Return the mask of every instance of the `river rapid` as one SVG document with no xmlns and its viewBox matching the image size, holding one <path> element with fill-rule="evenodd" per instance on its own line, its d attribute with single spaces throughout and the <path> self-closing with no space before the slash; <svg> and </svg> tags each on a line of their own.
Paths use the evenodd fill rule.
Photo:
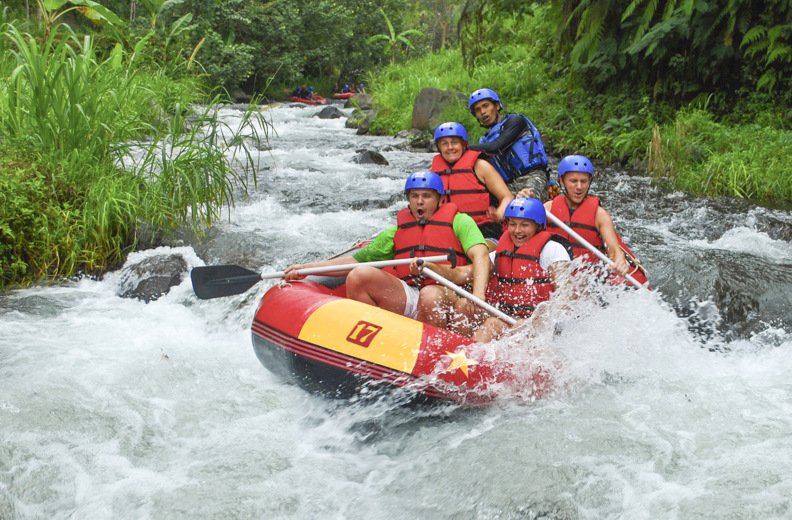
<svg viewBox="0 0 792 520">
<path fill-rule="evenodd" d="M 763 519 L 792 517 L 792 216 L 787 209 L 771 209 L 732 199 L 702 200 L 657 187 L 645 176 L 599 167 L 592 191 L 612 214 L 618 231 L 648 269 L 653 291 L 611 291 L 601 296 L 606 305 L 581 300 L 573 309 L 555 310 L 563 327 L 544 324 L 491 348 L 547 357 L 555 367 L 553 392 L 536 400 L 529 392 L 504 395 L 487 407 L 403 407 L 398 399 L 336 401 L 312 395 L 275 377 L 258 362 L 251 345 L 250 324 L 259 298 L 274 282 L 265 280 L 243 295 L 204 301 L 195 299 L 188 276 L 167 295 L 149 304 L 119 297 L 120 274 L 6 292 L 0 296 L 0 515 L 2 519 L 585 519 L 617 518 L 634 519 Z M 265 111 L 276 132 L 259 147 L 258 186 L 248 199 L 241 198 L 200 243 L 192 240 L 131 255 L 130 262 L 152 255 L 182 254 L 192 266 L 230 262 L 265 272 L 330 256 L 390 225 L 405 202 L 401 192 L 406 174 L 428 166 L 432 155 L 393 149 L 400 139 L 356 135 L 341 119 L 319 120 L 316 107 L 279 106 Z M 352 160 L 360 149 L 381 150 L 390 166 L 358 165 Z M 222 115 L 232 125 L 242 114 L 229 108 Z"/>
</svg>

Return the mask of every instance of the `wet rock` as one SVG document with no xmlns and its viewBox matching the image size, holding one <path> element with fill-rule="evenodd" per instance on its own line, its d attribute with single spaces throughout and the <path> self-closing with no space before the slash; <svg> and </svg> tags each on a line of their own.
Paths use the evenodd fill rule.
<svg viewBox="0 0 792 520">
<path fill-rule="evenodd" d="M 245 105 L 249 104 L 252 100 L 253 96 L 243 91 L 239 90 L 233 93 L 232 99 L 236 103 L 244 103 Z"/>
<path fill-rule="evenodd" d="M 187 263 L 181 255 L 173 254 L 174 255 L 148 257 L 138 263 L 126 266 L 121 270 L 119 296 L 126 298 L 135 298 L 148 303 L 155 300 L 168 293 L 171 287 L 178 285 L 182 282 L 182 277 L 186 274 L 188 267 Z"/>
<path fill-rule="evenodd" d="M 355 109 L 352 113 L 348 118 L 345 124 L 345 128 L 358 128 L 361 122 L 366 119 L 366 114 L 361 110 Z"/>
<path fill-rule="evenodd" d="M 374 151 L 366 150 L 356 156 L 353 160 L 356 163 L 363 164 L 389 165 L 389 162 L 379 153 Z"/>
<path fill-rule="evenodd" d="M 464 93 L 438 89 L 429 87 L 424 87 L 419 93 L 414 104 L 412 116 L 412 127 L 424 131 L 432 131 L 438 126 L 444 122 L 443 118 L 443 114 L 446 109 L 453 106 L 458 103 L 466 104 L 467 98 Z"/>
<path fill-rule="evenodd" d="M 249 104 L 245 103 L 236 103 L 234 104 L 228 105 L 224 108 L 231 109 L 232 109 L 244 112 L 248 110 Z"/>
<path fill-rule="evenodd" d="M 351 98 L 347 99 L 344 104 L 344 108 L 358 108 L 362 110 L 369 110 L 373 109 L 373 101 L 371 96 L 367 94 L 357 94 Z"/>
<path fill-rule="evenodd" d="M 430 133 L 413 128 L 407 131 L 399 132 L 395 137 L 407 139 L 396 146 L 397 149 L 412 152 L 427 152 L 436 153 L 434 142 Z"/>
<path fill-rule="evenodd" d="M 345 115 L 339 109 L 333 106 L 326 106 L 313 117 L 317 117 L 321 119 L 334 119 L 343 117 Z"/>
<path fill-rule="evenodd" d="M 363 135 L 369 132 L 371 122 L 376 115 L 377 108 L 369 110 L 364 110 L 365 118 L 359 123 L 357 131 L 357 135 Z M 378 132 L 373 132 L 377 135 L 383 135 Z"/>
</svg>

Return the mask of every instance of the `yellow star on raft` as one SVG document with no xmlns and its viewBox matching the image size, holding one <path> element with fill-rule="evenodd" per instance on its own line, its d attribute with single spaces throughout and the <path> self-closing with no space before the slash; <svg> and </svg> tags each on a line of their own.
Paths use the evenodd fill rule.
<svg viewBox="0 0 792 520">
<path fill-rule="evenodd" d="M 456 354 L 446 351 L 446 354 L 450 356 L 452 360 L 450 365 L 446 370 L 450 372 L 458 368 L 460 368 L 467 378 L 468 376 L 468 366 L 476 365 L 478 363 L 475 361 L 467 358 L 464 350 L 463 350 Z"/>
</svg>

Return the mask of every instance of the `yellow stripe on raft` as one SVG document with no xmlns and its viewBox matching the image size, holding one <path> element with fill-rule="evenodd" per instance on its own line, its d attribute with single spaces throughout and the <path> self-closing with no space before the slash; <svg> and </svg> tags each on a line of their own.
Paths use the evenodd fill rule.
<svg viewBox="0 0 792 520">
<path fill-rule="evenodd" d="M 357 301 L 338 299 L 329 302 L 319 307 L 308 317 L 299 334 L 299 339 L 351 356 L 407 373 L 412 373 L 421 347 L 422 323 Z"/>
</svg>

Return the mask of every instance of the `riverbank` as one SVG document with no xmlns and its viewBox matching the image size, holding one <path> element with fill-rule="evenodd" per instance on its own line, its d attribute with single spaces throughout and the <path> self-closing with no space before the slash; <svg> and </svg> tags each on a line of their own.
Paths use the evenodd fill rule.
<svg viewBox="0 0 792 520">
<path fill-rule="evenodd" d="M 235 193 L 245 193 L 248 182 L 256 184 L 255 170 L 247 175 L 253 164 L 248 144 L 266 139 L 266 124 L 253 103 L 232 129 L 216 118 L 220 96 L 204 90 L 198 77 L 171 78 L 165 70 L 136 65 L 134 54 L 118 60 L 102 60 L 91 37 L 79 36 L 65 25 L 55 27 L 45 42 L 29 38 L 12 24 L 7 24 L 0 40 L 0 77 L 8 78 L 9 88 L 0 90 L 0 250 L 0 287 L 28 283 L 48 276 L 70 276 L 75 273 L 95 274 L 118 266 L 135 247 L 142 224 L 157 232 L 168 233 L 181 226 L 202 234 L 217 219 L 222 208 L 233 204 Z M 230 149 L 238 152 L 235 161 L 225 157 Z"/>
<path fill-rule="evenodd" d="M 539 48 L 533 49 L 515 49 L 500 63 L 478 67 L 471 77 L 464 69 L 459 51 L 443 51 L 418 60 L 387 67 L 375 74 L 369 83 L 378 108 L 377 116 L 371 123 L 371 130 L 392 134 L 410 128 L 413 103 L 421 88 L 430 87 L 462 93 L 465 97 L 478 88 L 488 87 L 499 93 L 507 112 L 526 114 L 540 130 L 548 152 L 561 156 L 573 153 L 585 154 L 593 160 L 635 169 L 649 174 L 660 184 L 698 196 L 714 197 L 723 196 L 747 199 L 759 204 L 784 206 L 792 203 L 792 188 L 784 162 L 792 153 L 792 128 L 786 108 L 774 104 L 772 96 L 758 92 L 746 92 L 734 109 L 726 112 L 712 110 L 706 102 L 675 108 L 668 102 L 653 99 L 649 93 L 622 90 L 615 85 L 606 94 L 594 94 L 581 85 L 571 83 L 568 76 L 550 65 Z M 445 120 L 463 123 L 474 141 L 484 133 L 464 102 L 447 107 Z"/>
</svg>

